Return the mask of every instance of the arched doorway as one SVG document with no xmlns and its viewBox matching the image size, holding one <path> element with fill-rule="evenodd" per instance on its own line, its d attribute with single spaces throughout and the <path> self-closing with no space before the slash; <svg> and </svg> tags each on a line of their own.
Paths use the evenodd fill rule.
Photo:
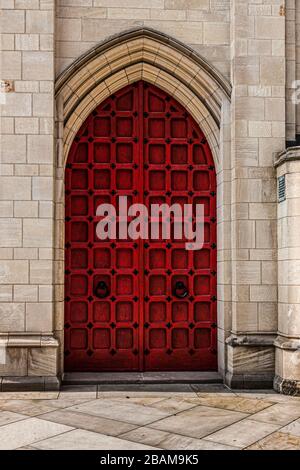
<svg viewBox="0 0 300 470">
<path fill-rule="evenodd" d="M 92 112 L 79 131 L 71 147 L 66 168 L 65 337 L 65 371 L 136 371 L 215 370 L 217 366 L 216 346 L 217 342 L 216 307 L 216 179 L 214 163 L 207 141 L 195 121 L 178 102 L 153 85 L 140 81 L 121 90 L 108 98 Z M 185 240 L 177 241 L 171 235 L 169 240 L 99 240 L 96 235 L 96 210 L 100 203 L 111 203 L 116 206 L 120 195 L 127 195 L 129 203 L 143 203 L 148 207 L 153 203 L 203 204 L 205 208 L 205 244 L 201 251 L 185 251 Z M 185 287 L 176 291 L 179 282 Z"/>
</svg>

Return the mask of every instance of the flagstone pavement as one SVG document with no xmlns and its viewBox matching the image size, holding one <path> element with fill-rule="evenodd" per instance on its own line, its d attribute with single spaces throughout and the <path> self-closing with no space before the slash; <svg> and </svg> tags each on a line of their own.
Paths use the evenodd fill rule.
<svg viewBox="0 0 300 470">
<path fill-rule="evenodd" d="M 300 450 L 300 398 L 283 396 L 271 391 L 265 392 L 233 392 L 221 385 L 144 385 L 108 386 L 66 386 L 59 392 L 0 392 L 0 449 L 90 450 L 147 450 L 152 449 L 183 450 Z"/>
</svg>

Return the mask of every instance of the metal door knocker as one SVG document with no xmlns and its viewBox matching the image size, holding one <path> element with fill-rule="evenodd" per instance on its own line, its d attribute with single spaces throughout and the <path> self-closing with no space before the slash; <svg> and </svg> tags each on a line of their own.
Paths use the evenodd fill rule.
<svg viewBox="0 0 300 470">
<path fill-rule="evenodd" d="M 181 299 L 187 297 L 188 295 L 188 290 L 184 283 L 180 281 L 177 281 L 173 290 L 173 295 L 176 297 Z"/>
<path fill-rule="evenodd" d="M 96 286 L 94 289 L 94 295 L 99 298 L 104 298 L 108 297 L 109 293 L 110 293 L 109 288 L 105 282 L 106 281 L 100 281 Z"/>
</svg>

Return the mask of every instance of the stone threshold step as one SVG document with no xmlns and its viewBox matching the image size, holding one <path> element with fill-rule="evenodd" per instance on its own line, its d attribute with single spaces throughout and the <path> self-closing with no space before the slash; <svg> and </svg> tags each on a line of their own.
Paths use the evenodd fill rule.
<svg viewBox="0 0 300 470">
<path fill-rule="evenodd" d="M 216 372 L 147 372 L 143 373 L 139 372 L 105 372 L 101 373 L 79 372 L 69 372 L 64 374 L 62 382 L 63 385 L 91 385 L 114 384 L 222 384 L 223 382 L 222 377 Z"/>
</svg>

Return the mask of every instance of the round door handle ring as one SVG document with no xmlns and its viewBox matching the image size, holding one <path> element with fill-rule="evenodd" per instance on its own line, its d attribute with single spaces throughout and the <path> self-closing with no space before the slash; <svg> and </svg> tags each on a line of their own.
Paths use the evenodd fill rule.
<svg viewBox="0 0 300 470">
<path fill-rule="evenodd" d="M 178 298 L 182 299 L 187 297 L 188 295 L 188 290 L 184 283 L 180 281 L 178 281 L 175 285 L 174 289 L 173 290 L 173 295 Z"/>
<path fill-rule="evenodd" d="M 99 281 L 94 290 L 94 295 L 99 298 L 107 298 L 110 293 L 110 292 L 109 288 L 105 282 L 106 281 Z"/>
</svg>

